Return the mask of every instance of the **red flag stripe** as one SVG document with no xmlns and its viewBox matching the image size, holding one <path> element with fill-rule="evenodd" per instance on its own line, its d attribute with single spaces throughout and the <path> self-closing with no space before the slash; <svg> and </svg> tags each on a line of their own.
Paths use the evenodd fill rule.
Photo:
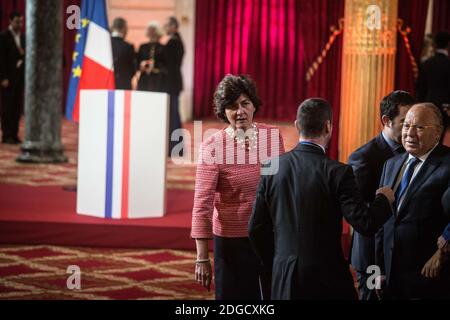
<svg viewBox="0 0 450 320">
<path fill-rule="evenodd" d="M 129 179 L 130 157 L 130 133 L 131 111 L 131 91 L 125 91 L 124 114 L 123 150 L 122 177 L 122 198 L 121 205 L 122 203 L 121 212 L 121 219 L 128 219 L 129 203 Z"/>
<path fill-rule="evenodd" d="M 73 119 L 78 122 L 79 120 L 79 100 L 80 90 L 87 89 L 102 89 L 115 90 L 114 71 L 105 68 L 99 64 L 85 56 L 83 62 L 82 74 L 80 80 L 74 109 L 73 114 Z"/>
</svg>

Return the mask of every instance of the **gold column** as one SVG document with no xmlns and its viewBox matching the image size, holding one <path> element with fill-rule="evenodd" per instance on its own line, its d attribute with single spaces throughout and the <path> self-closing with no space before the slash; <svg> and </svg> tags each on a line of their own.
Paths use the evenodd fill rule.
<svg viewBox="0 0 450 320">
<path fill-rule="evenodd" d="M 378 134 L 381 127 L 379 113 L 379 103 L 384 96 L 394 89 L 397 15 L 398 0 L 346 0 L 345 7 L 345 16 L 341 94 L 339 150 L 339 160 L 346 162 L 349 154 Z"/>
</svg>

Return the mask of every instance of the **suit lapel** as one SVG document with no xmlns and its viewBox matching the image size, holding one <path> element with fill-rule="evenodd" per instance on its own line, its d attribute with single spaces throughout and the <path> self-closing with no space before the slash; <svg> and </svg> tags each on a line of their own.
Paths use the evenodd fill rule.
<svg viewBox="0 0 450 320">
<path fill-rule="evenodd" d="M 307 145 L 304 144 L 298 143 L 296 147 L 292 150 L 297 151 L 299 151 L 313 153 L 319 154 L 325 156 L 326 156 L 321 148 L 317 146 Z"/>
<path fill-rule="evenodd" d="M 21 55 L 20 51 L 15 40 L 14 36 L 11 31 L 12 30 L 8 30 L 9 40 L 10 44 L 15 50 L 18 55 Z M 20 37 L 20 40 L 22 48 L 23 48 L 22 39 L 22 37 Z"/>
<path fill-rule="evenodd" d="M 408 156 L 408 154 L 404 154 L 404 155 L 400 157 L 395 161 L 391 170 L 390 171 L 387 167 L 386 169 L 395 174 L 390 174 L 388 178 L 387 183 L 384 184 L 388 186 L 392 189 L 394 189 L 395 185 L 395 184 L 400 173 L 402 167 Z"/>
<path fill-rule="evenodd" d="M 423 164 L 416 176 L 411 183 L 404 198 L 400 209 L 397 215 L 397 219 L 404 214 L 404 209 L 410 199 L 426 181 L 439 166 L 442 161 L 436 154 L 439 150 L 434 150 Z"/>
</svg>

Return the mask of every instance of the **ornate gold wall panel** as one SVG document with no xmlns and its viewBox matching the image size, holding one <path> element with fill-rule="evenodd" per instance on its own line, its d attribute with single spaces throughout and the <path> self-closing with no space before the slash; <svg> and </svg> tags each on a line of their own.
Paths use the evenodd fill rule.
<svg viewBox="0 0 450 320">
<path fill-rule="evenodd" d="M 393 90 L 394 82 L 397 24 L 397 0 L 346 0 L 345 9 L 345 16 L 341 102 L 339 149 L 339 159 L 345 162 L 351 152 L 374 137 L 379 131 L 381 127 L 379 115 L 379 103 L 383 96 Z"/>
</svg>

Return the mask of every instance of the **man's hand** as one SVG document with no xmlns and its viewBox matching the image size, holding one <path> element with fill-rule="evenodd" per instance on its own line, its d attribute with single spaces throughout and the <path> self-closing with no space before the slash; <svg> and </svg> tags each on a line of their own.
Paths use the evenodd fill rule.
<svg viewBox="0 0 450 320">
<path fill-rule="evenodd" d="M 150 74 L 151 73 L 154 66 L 154 62 L 151 60 L 145 60 L 140 63 L 140 70 L 146 73 L 146 74 Z"/>
<path fill-rule="evenodd" d="M 424 266 L 421 272 L 422 276 L 433 279 L 438 277 L 441 269 L 442 267 L 444 257 L 443 250 L 439 249 L 435 252 L 435 253 L 427 262 Z"/>
<path fill-rule="evenodd" d="M 140 64 L 140 69 L 141 71 L 145 71 L 147 62 L 146 61 L 142 61 Z"/>
<path fill-rule="evenodd" d="M 381 194 L 382 194 L 387 197 L 389 201 L 391 204 L 395 202 L 395 196 L 393 190 L 389 187 L 385 186 L 381 188 L 380 188 L 376 191 L 376 195 Z"/>
<path fill-rule="evenodd" d="M 1 81 L 1 87 L 5 89 L 9 87 L 9 80 L 7 79 L 5 79 Z"/>
</svg>

